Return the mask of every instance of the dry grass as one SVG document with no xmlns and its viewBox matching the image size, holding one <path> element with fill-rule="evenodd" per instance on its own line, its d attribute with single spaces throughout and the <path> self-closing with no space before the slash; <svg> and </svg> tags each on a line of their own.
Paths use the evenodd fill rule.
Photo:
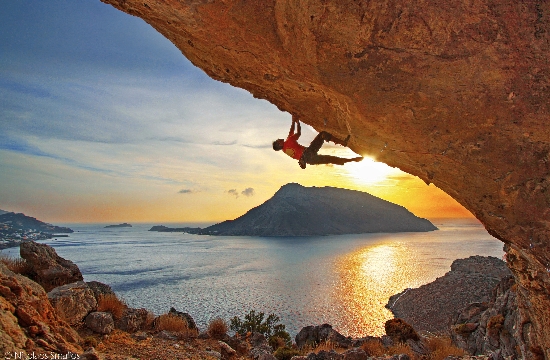
<svg viewBox="0 0 550 360">
<path fill-rule="evenodd" d="M 195 329 L 190 329 L 186 320 L 180 317 L 170 314 L 164 314 L 159 316 L 156 320 L 156 326 L 157 330 L 162 331 L 164 330 L 172 332 L 177 333 L 179 338 L 184 339 L 190 338 L 198 336 L 198 331 Z"/>
<path fill-rule="evenodd" d="M 11 271 L 18 274 L 25 275 L 30 273 L 30 267 L 26 260 L 21 258 L 13 258 L 6 255 L 0 255 L 0 262 L 3 264 Z"/>
<path fill-rule="evenodd" d="M 366 353 L 368 356 L 377 357 L 383 356 L 386 352 L 386 350 L 380 340 L 376 339 L 372 339 L 365 342 L 361 347 Z"/>
<path fill-rule="evenodd" d="M 337 344 L 329 340 L 321 342 L 311 350 L 315 353 L 318 353 L 324 350 L 325 351 L 329 352 L 333 350 L 338 353 L 342 353 L 347 349 L 339 348 Z"/>
<path fill-rule="evenodd" d="M 115 294 L 108 294 L 102 295 L 99 298 L 97 311 L 102 312 L 108 312 L 112 314 L 113 318 L 118 320 L 123 316 L 124 312 L 128 307 L 128 306 L 124 301 L 119 299 Z"/>
<path fill-rule="evenodd" d="M 391 346 L 387 348 L 387 354 L 391 355 L 395 355 L 404 354 L 408 355 L 410 359 L 414 359 L 418 358 L 417 354 L 406 344 L 402 343 L 398 343 L 398 344 Z"/>
<path fill-rule="evenodd" d="M 442 360 L 451 355 L 456 356 L 462 356 L 466 354 L 464 350 L 457 347 L 453 345 L 451 340 L 449 337 L 441 336 L 435 336 L 426 339 L 426 343 L 428 348 L 430 352 L 429 359 L 434 360 Z"/>
<path fill-rule="evenodd" d="M 226 335 L 229 329 L 227 324 L 224 320 L 220 318 L 215 318 L 217 319 L 212 320 L 209 324 L 207 332 L 208 332 L 209 336 L 215 339 L 220 340 Z"/>
<path fill-rule="evenodd" d="M 135 342 L 136 341 L 132 338 L 130 334 L 121 330 L 115 328 L 103 342 L 107 345 L 111 344 L 116 345 L 127 345 L 134 344 Z"/>
</svg>

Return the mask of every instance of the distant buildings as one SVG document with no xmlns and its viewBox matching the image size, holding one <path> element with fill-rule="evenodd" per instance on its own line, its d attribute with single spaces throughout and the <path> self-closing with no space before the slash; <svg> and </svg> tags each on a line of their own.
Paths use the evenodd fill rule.
<svg viewBox="0 0 550 360">
<path fill-rule="evenodd" d="M 0 223 L 0 249 L 4 249 L 10 247 L 18 246 L 21 242 L 28 241 L 32 241 L 48 239 L 52 238 L 52 234 L 39 231 L 35 229 L 20 229 L 14 228 L 11 224 L 7 223 Z"/>
</svg>

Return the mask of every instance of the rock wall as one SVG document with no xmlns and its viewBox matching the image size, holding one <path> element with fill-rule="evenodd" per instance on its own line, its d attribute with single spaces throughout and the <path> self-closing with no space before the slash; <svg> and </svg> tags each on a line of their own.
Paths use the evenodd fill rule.
<svg viewBox="0 0 550 360">
<path fill-rule="evenodd" d="M 77 354 L 83 352 L 78 344 L 81 340 L 78 334 L 65 322 L 59 316 L 51 305 L 43 288 L 33 281 L 21 275 L 13 273 L 4 265 L 0 263 L 0 354 L 5 354 L 6 358 L 10 356 L 24 358 L 32 358 L 32 353 L 45 354 L 55 353 L 61 356 L 65 356 L 70 352 Z"/>
<path fill-rule="evenodd" d="M 141 17 L 175 44 L 187 58 L 213 78 L 248 90 L 256 97 L 266 99 L 285 111 L 295 114 L 318 130 L 324 129 L 340 136 L 352 134 L 350 146 L 353 150 L 403 170 L 439 187 L 467 208 L 484 223 L 489 232 L 506 243 L 510 266 L 519 285 L 518 301 L 528 304 L 536 335 L 548 359 L 550 355 L 550 229 L 550 166 L 549 162 L 550 138 L 550 2 L 543 0 L 494 0 L 450 1 L 422 0 L 411 2 L 392 0 L 365 1 L 281 0 L 244 1 L 240 0 L 102 0 L 127 13 Z"/>
</svg>

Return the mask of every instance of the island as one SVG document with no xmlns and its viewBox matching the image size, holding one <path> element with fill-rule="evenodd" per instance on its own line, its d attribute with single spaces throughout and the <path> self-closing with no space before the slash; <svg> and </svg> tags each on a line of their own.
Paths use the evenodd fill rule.
<svg viewBox="0 0 550 360">
<path fill-rule="evenodd" d="M 173 228 L 167 227 L 163 225 L 156 225 L 158 226 L 154 226 L 148 231 L 165 232 L 179 232 L 197 234 L 203 229 L 199 227 L 193 228 L 194 227 Z"/>
<path fill-rule="evenodd" d="M 108 225 L 103 228 L 117 228 L 132 227 L 132 225 L 127 223 L 121 223 L 123 224 L 112 225 Z"/>
<path fill-rule="evenodd" d="M 307 187 L 294 183 L 283 185 L 273 197 L 257 207 L 253 208 L 243 215 L 233 220 L 229 220 L 204 228 L 184 228 L 187 233 L 203 235 L 283 237 L 336 235 L 368 233 L 423 232 L 438 230 L 429 220 L 418 217 L 403 207 L 379 198 L 365 192 L 332 187 Z"/>
</svg>

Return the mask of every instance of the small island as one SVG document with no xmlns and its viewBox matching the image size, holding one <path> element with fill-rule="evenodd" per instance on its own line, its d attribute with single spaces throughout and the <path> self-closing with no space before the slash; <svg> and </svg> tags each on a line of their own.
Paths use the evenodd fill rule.
<svg viewBox="0 0 550 360">
<path fill-rule="evenodd" d="M 127 223 L 121 223 L 123 224 L 113 225 L 108 225 L 103 228 L 119 228 L 128 227 L 132 227 L 132 225 Z"/>
<path fill-rule="evenodd" d="M 165 232 L 179 232 L 197 234 L 202 229 L 197 227 L 197 228 L 188 227 L 178 228 L 173 228 L 167 227 L 163 225 L 156 225 L 158 226 L 154 226 L 148 231 Z"/>
</svg>

